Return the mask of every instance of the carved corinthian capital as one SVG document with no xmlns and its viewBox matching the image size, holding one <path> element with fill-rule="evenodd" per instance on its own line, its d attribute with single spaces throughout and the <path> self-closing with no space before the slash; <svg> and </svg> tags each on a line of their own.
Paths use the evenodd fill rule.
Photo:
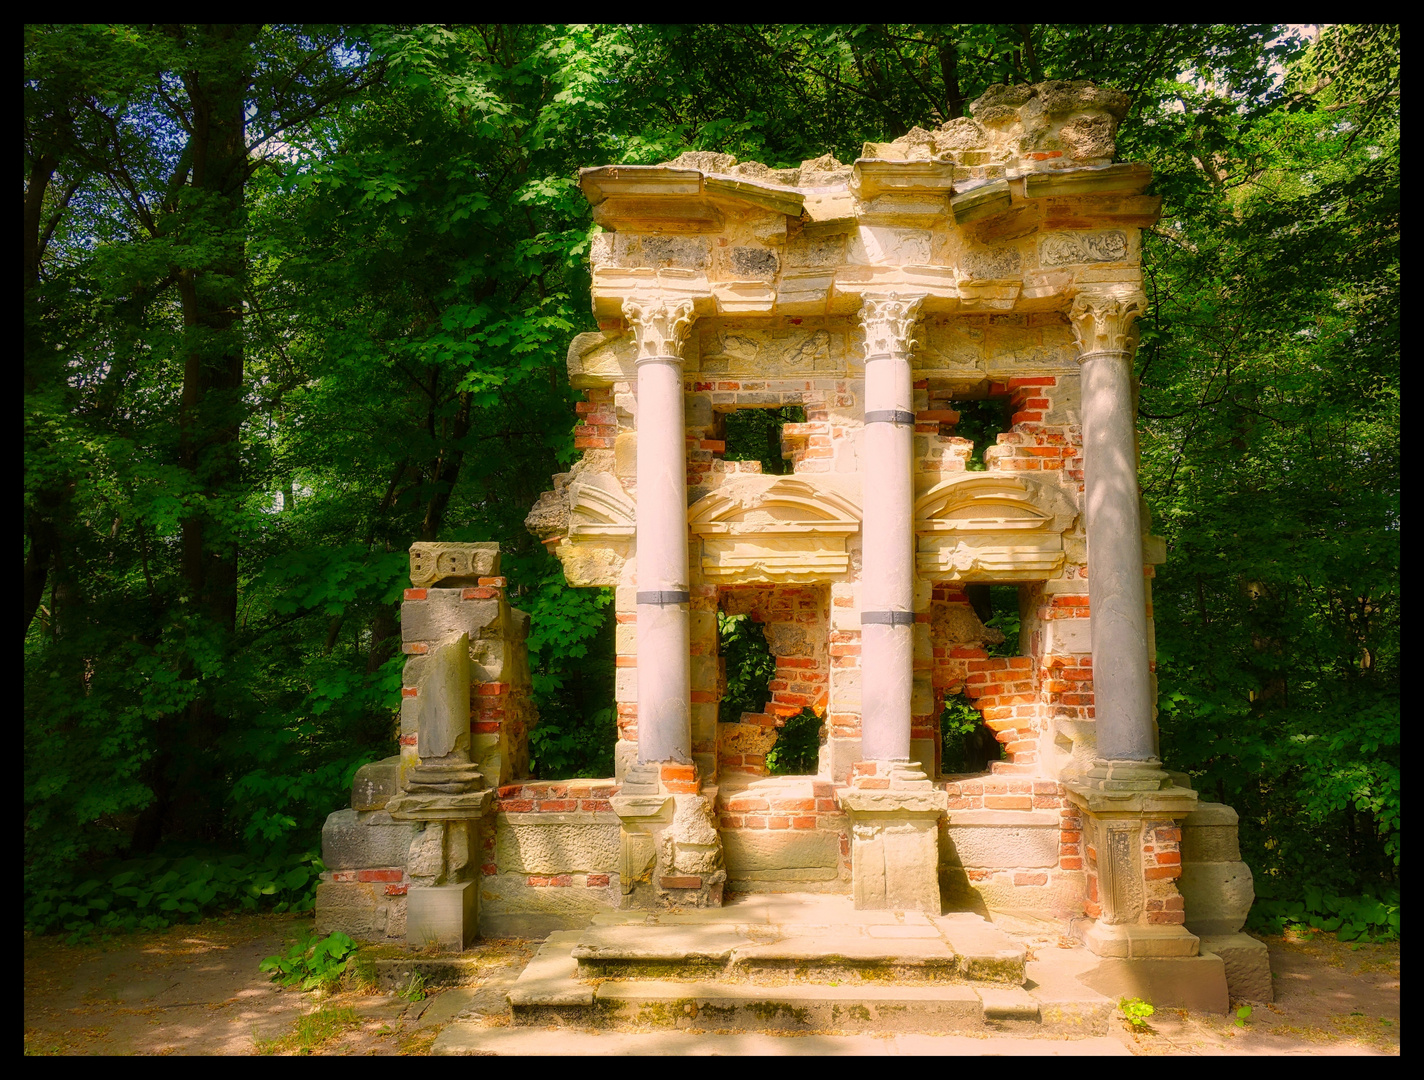
<svg viewBox="0 0 1424 1080">
<path fill-rule="evenodd" d="M 1135 322 L 1146 306 L 1146 299 L 1142 296 L 1078 295 L 1069 313 L 1080 352 L 1080 358 L 1099 352 L 1130 352 L 1135 348 L 1137 336 Z"/>
<path fill-rule="evenodd" d="M 680 361 L 687 336 L 693 320 L 693 305 L 690 299 L 669 299 L 655 297 L 646 299 L 629 298 L 624 301 L 622 310 L 634 333 L 637 361 L 659 358 L 672 358 Z"/>
<path fill-rule="evenodd" d="M 893 293 L 883 297 L 865 297 L 859 315 L 865 339 L 867 357 L 890 355 L 907 355 L 918 345 L 913 336 L 924 296 L 920 295 L 901 298 L 898 294 Z"/>
</svg>

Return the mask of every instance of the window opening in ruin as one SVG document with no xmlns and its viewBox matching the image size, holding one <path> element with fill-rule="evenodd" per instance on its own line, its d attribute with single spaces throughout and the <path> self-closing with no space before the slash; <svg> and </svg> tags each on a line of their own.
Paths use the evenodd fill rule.
<svg viewBox="0 0 1424 1080">
<path fill-rule="evenodd" d="M 573 589 L 544 587 L 537 596 L 525 600 L 534 615 L 530 637 L 531 678 L 540 719 L 529 733 L 530 769 L 535 779 L 602 778 L 614 774 L 614 754 L 618 736 L 615 697 L 616 620 L 611 588 L 597 590 L 603 602 L 580 595 L 573 604 L 561 603 L 560 594 L 574 593 Z"/>
<path fill-rule="evenodd" d="M 782 426 L 788 423 L 805 423 L 805 409 L 800 404 L 775 408 L 744 408 L 723 414 L 725 427 L 725 444 L 724 461 L 760 461 L 764 475 L 784 475 L 792 472 L 792 462 L 782 455 Z"/>
<path fill-rule="evenodd" d="M 763 713 L 771 697 L 770 683 L 775 673 L 776 663 L 766 639 L 764 627 L 747 614 L 729 615 L 718 611 L 719 654 L 724 659 L 726 688 L 720 704 L 720 722 L 738 723 L 743 713 Z"/>
<path fill-rule="evenodd" d="M 1021 647 L 1021 585 L 970 584 L 965 586 L 964 593 L 984 627 L 997 632 L 993 636 L 1002 640 L 989 640 L 984 643 L 989 657 L 1013 657 L 1023 655 Z"/>
<path fill-rule="evenodd" d="M 773 747 L 766 755 L 765 761 L 768 773 L 772 775 L 815 775 L 818 771 L 822 729 L 822 720 L 811 708 L 805 707 L 798 715 L 788 718 L 778 731 L 777 739 Z"/>
<path fill-rule="evenodd" d="M 995 445 L 999 434 L 1011 430 L 1012 403 L 1008 397 L 989 397 L 975 400 L 955 400 L 950 407 L 960 415 L 953 427 L 953 435 L 973 441 L 973 450 L 966 466 L 967 471 L 986 471 L 984 456 L 986 450 Z"/>
<path fill-rule="evenodd" d="M 967 696 L 961 693 L 946 698 L 940 715 L 941 749 L 940 774 L 947 775 L 987 772 L 992 761 L 1007 760 L 1007 751 L 984 721 L 980 710 L 973 705 Z"/>
</svg>

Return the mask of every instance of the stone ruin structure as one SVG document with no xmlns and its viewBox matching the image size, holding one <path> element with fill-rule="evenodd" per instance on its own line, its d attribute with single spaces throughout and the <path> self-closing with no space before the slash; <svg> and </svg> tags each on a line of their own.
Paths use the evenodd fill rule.
<svg viewBox="0 0 1424 1080">
<path fill-rule="evenodd" d="M 318 924 L 360 937 L 465 946 L 479 933 L 539 935 L 578 928 L 608 912 L 717 909 L 734 893 L 842 893 L 861 909 L 1054 920 L 1098 959 L 1094 986 L 1155 1001 L 1224 1009 L 1228 996 L 1270 1000 L 1265 946 L 1239 932 L 1253 897 L 1230 807 L 1208 803 L 1159 761 L 1150 580 L 1166 553 L 1138 493 L 1132 357 L 1143 297 L 1140 230 L 1159 218 L 1147 165 L 1112 162 L 1125 95 L 1076 82 L 990 88 L 965 118 L 865 149 L 851 166 L 827 156 L 782 170 L 697 151 L 664 165 L 585 168 L 579 181 L 601 229 L 592 246 L 592 301 L 601 330 L 574 338 L 567 365 L 581 402 L 577 462 L 534 507 L 527 524 L 562 562 L 569 584 L 616 590 L 617 775 L 606 780 L 528 781 L 526 739 L 534 718 L 524 648 L 527 617 L 509 606 L 494 544 L 416 544 L 401 622 L 407 657 L 399 755 L 357 776 L 351 807 L 327 821 Z M 717 612 L 761 622 L 777 663 L 766 713 L 723 716 Z M 938 718 L 947 696 L 970 698 L 1006 753 L 981 775 L 942 775 Z M 728 412 L 802 405 L 806 421 L 781 428 L 787 474 L 763 476 L 759 462 L 724 460 Z M 764 759 L 783 720 L 809 707 L 824 719 L 817 775 L 768 777 Z M 1017 588 L 1021 618 L 1018 655 L 998 658 L 967 590 L 986 583 Z M 955 432 L 963 401 L 1002 398 L 1013 419 L 972 472 L 973 443 Z"/>
</svg>

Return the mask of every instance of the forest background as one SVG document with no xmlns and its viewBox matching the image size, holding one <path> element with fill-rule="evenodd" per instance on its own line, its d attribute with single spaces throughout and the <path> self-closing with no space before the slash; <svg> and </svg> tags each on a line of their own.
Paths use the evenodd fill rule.
<svg viewBox="0 0 1424 1080">
<path fill-rule="evenodd" d="M 1143 236 L 1148 312 L 1138 353 L 1143 491 L 1170 553 L 1154 584 L 1163 755 L 1205 794 L 1240 811 L 1243 855 L 1257 877 L 1256 926 L 1305 921 L 1349 936 L 1397 934 L 1399 854 L 1399 27 L 997 24 L 728 27 L 33 25 L 25 27 L 24 522 L 24 873 L 27 926 L 42 930 L 152 926 L 231 906 L 309 907 L 324 816 L 345 804 L 356 767 L 394 752 L 401 659 L 397 616 L 413 540 L 499 541 L 514 602 L 532 613 L 531 656 L 540 715 L 532 750 L 540 776 L 610 775 L 612 639 L 606 590 L 573 590 L 521 522 L 550 477 L 573 461 L 574 398 L 563 367 L 569 337 L 593 326 L 586 259 L 593 224 L 575 180 L 579 166 L 658 162 L 697 148 L 786 168 L 828 152 L 852 162 L 861 146 L 957 118 L 989 84 L 1085 78 L 1129 93 L 1118 158 L 1151 163 L 1164 217 Z"/>
</svg>

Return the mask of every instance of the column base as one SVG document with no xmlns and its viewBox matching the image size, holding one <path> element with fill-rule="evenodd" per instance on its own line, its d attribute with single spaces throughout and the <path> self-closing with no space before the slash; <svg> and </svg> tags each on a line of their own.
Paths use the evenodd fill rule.
<svg viewBox="0 0 1424 1080">
<path fill-rule="evenodd" d="M 1111 925 L 1098 921 L 1081 935 L 1083 942 L 1096 956 L 1139 959 L 1144 958 L 1190 957 L 1199 955 L 1200 939 L 1181 926 L 1126 924 Z"/>
<path fill-rule="evenodd" d="M 1172 782 L 1159 759 L 1141 760 L 1094 759 L 1087 774 L 1077 782 L 1086 787 L 1114 791 L 1155 791 L 1171 786 Z"/>
<path fill-rule="evenodd" d="M 471 881 L 457 884 L 430 886 L 411 886 L 407 894 L 406 939 L 408 945 L 421 948 L 436 947 L 447 950 L 462 951 L 478 937 L 478 882 Z"/>
</svg>

